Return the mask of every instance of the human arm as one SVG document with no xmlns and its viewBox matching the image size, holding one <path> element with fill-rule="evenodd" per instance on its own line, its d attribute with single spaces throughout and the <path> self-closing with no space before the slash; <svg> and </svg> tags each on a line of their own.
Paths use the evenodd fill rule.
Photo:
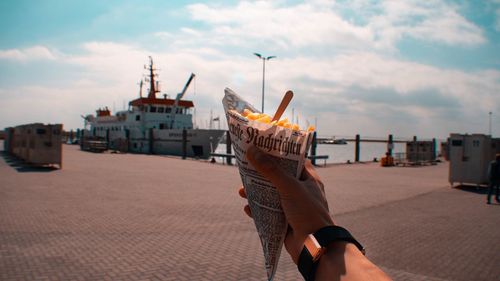
<svg viewBox="0 0 500 281">
<path fill-rule="evenodd" d="M 310 162 L 306 162 L 304 170 L 299 180 L 288 174 L 275 164 L 272 158 L 254 147 L 250 147 L 246 155 L 248 160 L 256 170 L 269 180 L 277 189 L 280 195 L 281 204 L 290 227 L 285 240 L 285 247 L 293 261 L 297 264 L 305 241 L 308 235 L 326 226 L 336 225 L 330 215 L 327 201 L 324 192 L 324 186 Z M 316 274 L 316 281 L 327 280 L 391 280 L 388 276 L 371 262 L 352 244 L 344 242 L 333 242 L 327 246 L 326 253 L 321 257 Z M 245 206 L 245 212 L 251 216 L 249 208 Z M 240 190 L 240 195 L 245 196 L 244 190 Z"/>
</svg>

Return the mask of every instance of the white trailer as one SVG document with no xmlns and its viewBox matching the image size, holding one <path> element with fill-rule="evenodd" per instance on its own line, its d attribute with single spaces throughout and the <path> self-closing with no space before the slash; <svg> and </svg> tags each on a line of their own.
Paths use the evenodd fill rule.
<svg viewBox="0 0 500 281">
<path fill-rule="evenodd" d="M 449 166 L 449 181 L 452 186 L 456 183 L 463 184 L 470 184 L 479 186 L 488 184 L 487 172 L 489 163 L 495 158 L 495 154 L 500 152 L 500 138 L 491 138 L 491 136 L 482 134 L 450 134 L 448 141 L 448 149 L 450 165 Z"/>
</svg>

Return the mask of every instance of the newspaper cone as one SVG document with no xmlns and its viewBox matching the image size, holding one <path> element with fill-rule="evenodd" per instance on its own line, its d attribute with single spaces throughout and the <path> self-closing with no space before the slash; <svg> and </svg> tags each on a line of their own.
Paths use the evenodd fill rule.
<svg viewBox="0 0 500 281">
<path fill-rule="evenodd" d="M 247 119 L 240 114 L 246 109 L 255 112 L 260 112 L 231 90 L 226 87 L 223 102 L 232 144 L 242 180 L 247 196 L 249 205 L 263 249 L 268 280 L 273 280 L 286 234 L 288 226 L 280 201 L 279 195 L 275 187 L 265 178 L 258 173 L 248 162 L 245 155 L 248 147 L 254 145 L 275 158 L 277 164 L 286 171 L 298 178 L 301 174 L 306 156 L 312 137 L 310 133 L 303 131 L 295 131 L 277 126 Z"/>
</svg>

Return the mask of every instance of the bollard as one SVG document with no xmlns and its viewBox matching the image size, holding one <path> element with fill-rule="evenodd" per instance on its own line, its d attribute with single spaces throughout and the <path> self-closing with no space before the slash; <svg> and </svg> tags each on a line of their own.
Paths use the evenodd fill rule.
<svg viewBox="0 0 500 281">
<path fill-rule="evenodd" d="M 393 156 L 393 147 L 394 149 L 393 135 L 391 134 L 389 134 L 388 139 L 388 143 L 387 150 L 388 156 Z"/>
<path fill-rule="evenodd" d="M 182 159 L 186 159 L 187 153 L 187 130 L 185 129 L 183 129 L 182 134 Z"/>
<path fill-rule="evenodd" d="M 417 136 L 413 136 L 413 146 L 415 150 L 415 157 L 414 161 L 418 163 L 420 162 L 419 148 L 418 145 L 417 140 Z"/>
<path fill-rule="evenodd" d="M 231 140 L 229 131 L 227 131 L 226 134 L 226 154 L 231 155 L 232 151 L 231 144 Z M 231 157 L 227 157 L 227 163 L 228 165 L 232 165 L 232 161 Z"/>
<path fill-rule="evenodd" d="M 317 144 L 317 133 L 318 132 L 314 131 L 313 136 L 311 147 L 311 157 L 312 155 L 311 160 L 312 165 L 316 166 L 316 158 L 314 156 L 316 156 Z"/>
<path fill-rule="evenodd" d="M 359 162 L 360 156 L 360 136 L 358 133 L 355 138 L 355 162 Z"/>
<path fill-rule="evenodd" d="M 435 161 L 437 157 L 436 148 L 436 140 L 434 137 L 432 140 L 432 156 L 431 154 L 432 159 L 430 160 Z"/>
</svg>

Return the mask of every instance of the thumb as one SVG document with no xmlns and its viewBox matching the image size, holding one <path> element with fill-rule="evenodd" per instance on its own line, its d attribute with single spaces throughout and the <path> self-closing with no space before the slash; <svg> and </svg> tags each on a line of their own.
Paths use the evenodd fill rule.
<svg viewBox="0 0 500 281">
<path fill-rule="evenodd" d="M 251 146 L 247 149 L 246 156 L 251 165 L 263 176 L 271 182 L 278 190 L 280 194 L 287 191 L 297 181 L 294 177 L 283 170 L 279 166 L 276 160 L 273 156 L 267 154 L 254 146 Z"/>
</svg>

